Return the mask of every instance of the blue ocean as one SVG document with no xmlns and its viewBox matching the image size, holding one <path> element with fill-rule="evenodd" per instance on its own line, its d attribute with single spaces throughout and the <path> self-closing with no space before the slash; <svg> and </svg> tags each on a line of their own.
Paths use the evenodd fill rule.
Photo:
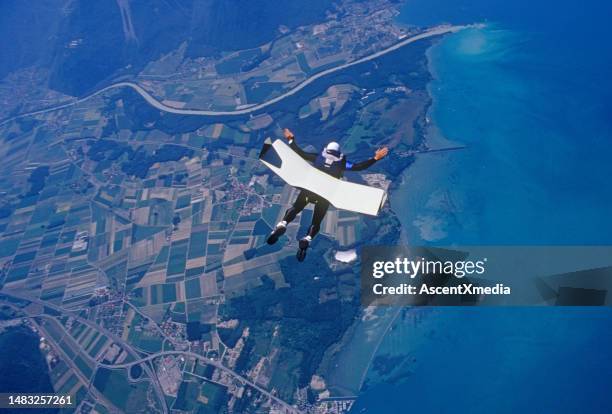
<svg viewBox="0 0 612 414">
<path fill-rule="evenodd" d="M 612 14 L 611 3 L 588 0 L 581 2 L 557 1 L 409 0 L 398 19 L 407 24 L 428 25 L 439 23 L 485 23 L 484 27 L 473 28 L 445 37 L 429 50 L 430 68 L 434 76 L 429 88 L 434 101 L 429 113 L 428 143 L 433 149 L 465 144 L 465 149 L 442 153 L 423 154 L 405 173 L 403 183 L 391 198 L 405 230 L 405 242 L 413 244 L 472 245 L 591 245 L 612 243 L 612 51 L 609 18 Z M 612 378 L 612 309 L 552 308 L 460 309 L 412 310 L 396 320 L 372 359 L 391 363 L 372 364 L 353 412 L 383 413 L 430 412 L 440 413 L 581 412 L 612 412 Z"/>
</svg>

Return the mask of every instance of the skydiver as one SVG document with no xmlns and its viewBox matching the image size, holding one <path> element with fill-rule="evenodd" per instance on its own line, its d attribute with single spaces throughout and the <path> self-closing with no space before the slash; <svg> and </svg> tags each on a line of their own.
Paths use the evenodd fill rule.
<svg viewBox="0 0 612 414">
<path fill-rule="evenodd" d="M 336 142 L 329 142 L 320 153 L 312 153 L 304 151 L 296 144 L 295 136 L 290 130 L 285 128 L 283 132 L 291 148 L 295 151 L 305 160 L 310 162 L 318 169 L 336 178 L 342 178 L 344 171 L 361 171 L 371 166 L 388 154 L 388 147 L 377 148 L 373 157 L 362 162 L 354 163 L 348 161 L 340 149 L 340 145 Z M 329 207 L 329 201 L 310 191 L 302 189 L 291 207 L 286 212 L 282 220 L 275 227 L 266 240 L 268 244 L 274 244 L 285 232 L 288 224 L 310 203 L 314 203 L 314 212 L 311 224 L 306 235 L 299 240 L 299 248 L 296 256 L 299 261 L 303 261 L 307 250 L 312 240 L 319 231 L 321 223 Z"/>
</svg>

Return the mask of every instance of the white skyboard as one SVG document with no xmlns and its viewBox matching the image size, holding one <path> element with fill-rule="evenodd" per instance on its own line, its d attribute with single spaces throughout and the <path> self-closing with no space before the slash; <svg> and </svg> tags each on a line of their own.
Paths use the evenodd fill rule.
<svg viewBox="0 0 612 414">
<path fill-rule="evenodd" d="M 386 192 L 382 189 L 368 186 L 338 179 L 314 167 L 293 150 L 284 142 L 278 139 L 273 142 L 268 138 L 265 142 L 259 157 L 262 162 L 289 185 L 310 191 L 326 199 L 336 208 L 374 216 L 378 215 L 386 199 Z"/>
</svg>

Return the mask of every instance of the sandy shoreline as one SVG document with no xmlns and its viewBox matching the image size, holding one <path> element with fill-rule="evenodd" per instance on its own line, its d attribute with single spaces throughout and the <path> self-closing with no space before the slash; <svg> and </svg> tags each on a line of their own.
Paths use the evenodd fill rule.
<svg viewBox="0 0 612 414">
<path fill-rule="evenodd" d="M 365 382 L 372 363 L 379 347 L 402 308 L 396 309 L 387 308 L 382 310 L 364 308 L 360 313 L 359 319 L 348 329 L 342 339 L 331 349 L 321 365 L 325 371 L 333 372 L 336 367 L 343 366 L 359 367 L 358 381 L 346 379 L 344 384 L 337 383 L 340 379 L 337 374 L 330 374 L 328 380 L 328 385 L 337 395 L 346 396 L 353 394 L 358 394 Z M 432 119 L 432 109 L 435 105 L 435 100 L 431 90 L 433 82 L 437 79 L 435 67 L 432 63 L 431 51 L 438 43 L 434 42 L 426 51 L 427 67 L 431 79 L 426 88 L 428 99 L 419 118 L 419 128 L 415 132 L 415 145 L 431 148 L 438 148 L 452 146 L 458 143 L 446 139 L 437 128 Z M 406 175 L 415 166 L 416 161 L 408 164 L 396 178 L 389 190 L 389 201 L 391 209 L 398 218 L 398 214 L 393 208 L 394 204 L 403 206 L 403 202 L 397 202 L 398 199 L 402 200 L 403 194 L 411 191 L 407 188 Z M 400 242 L 406 243 L 408 239 L 406 226 L 401 224 Z M 359 360 L 364 357 L 355 347 L 366 345 L 370 350 L 362 350 L 369 356 L 363 362 Z M 377 339 L 368 342 L 368 337 Z M 352 362 L 351 356 L 347 353 L 354 353 Z"/>
</svg>

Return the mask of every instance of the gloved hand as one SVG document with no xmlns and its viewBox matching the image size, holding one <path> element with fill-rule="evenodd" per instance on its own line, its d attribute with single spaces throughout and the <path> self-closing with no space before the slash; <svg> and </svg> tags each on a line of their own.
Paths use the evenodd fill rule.
<svg viewBox="0 0 612 414">
<path fill-rule="evenodd" d="M 295 139 L 294 135 L 288 128 L 284 128 L 286 129 L 283 129 L 283 133 L 285 138 L 290 141 L 291 140 Z"/>
<path fill-rule="evenodd" d="M 387 147 L 384 147 L 377 149 L 374 156 L 374 159 L 378 161 L 379 160 L 385 157 L 388 153 L 388 149 Z"/>
</svg>

